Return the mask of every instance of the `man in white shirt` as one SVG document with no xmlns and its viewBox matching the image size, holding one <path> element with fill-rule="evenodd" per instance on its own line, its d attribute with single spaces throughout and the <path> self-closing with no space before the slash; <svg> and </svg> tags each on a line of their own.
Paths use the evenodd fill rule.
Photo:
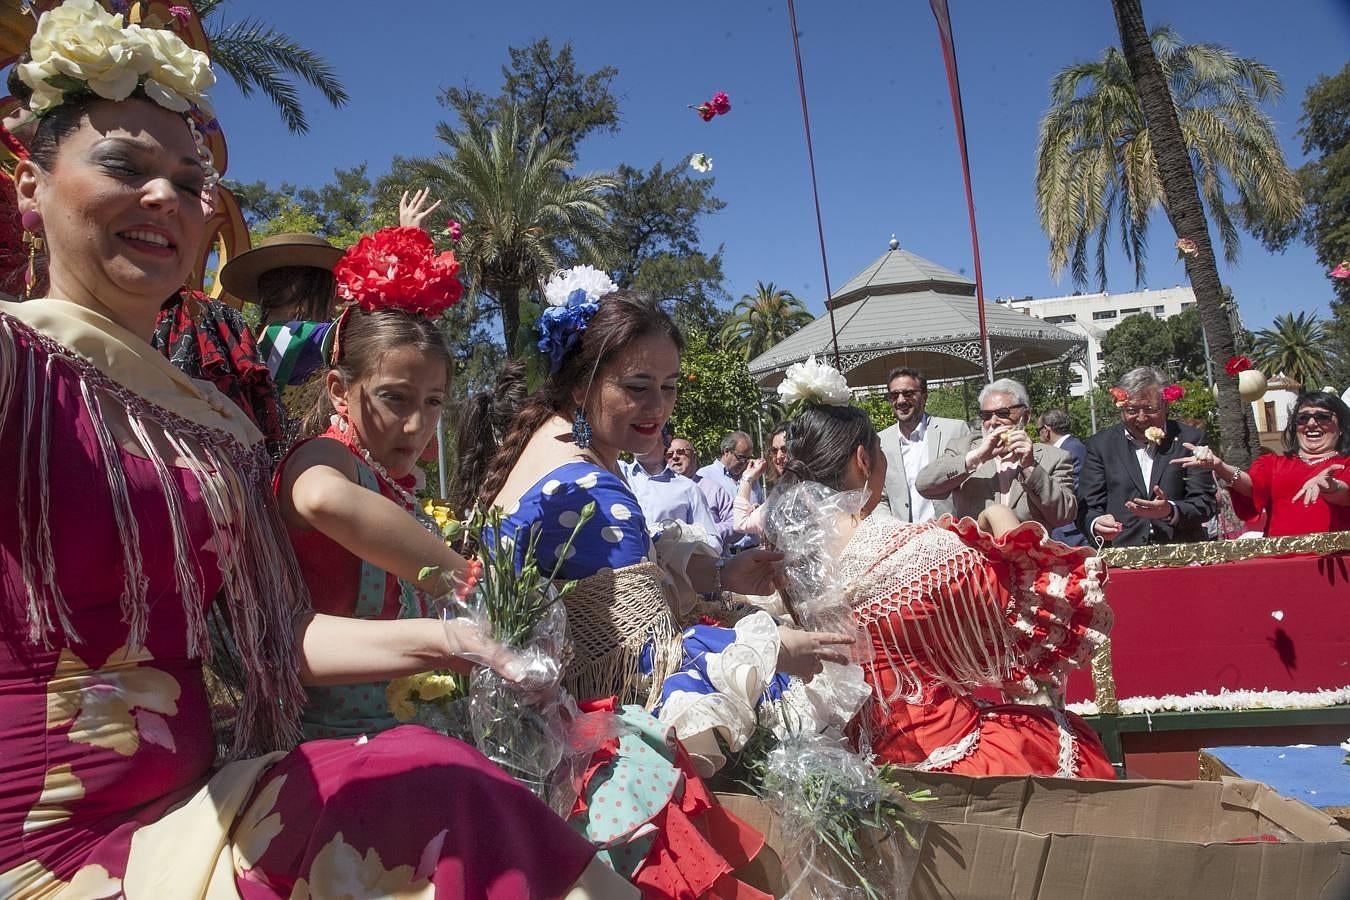
<svg viewBox="0 0 1350 900">
<path fill-rule="evenodd" d="M 718 527 L 703 493 L 695 482 L 675 472 L 667 465 L 666 442 L 670 439 L 664 429 L 657 437 L 650 448 L 630 462 L 620 462 L 620 468 L 637 498 L 649 531 L 654 536 L 661 531 L 665 523 L 674 521 L 699 526 L 704 533 L 706 542 L 720 555 L 723 549 Z"/>
<path fill-rule="evenodd" d="M 888 507 L 894 516 L 904 521 L 923 522 L 952 511 L 951 500 L 933 500 L 923 497 L 917 490 L 918 473 L 936 458 L 950 440 L 971 434 L 967 424 L 958 420 L 928 416 L 925 411 L 928 395 L 927 380 L 918 370 L 898 366 L 890 372 L 887 381 L 887 398 L 896 416 L 896 423 L 881 431 L 879 435 L 888 466 L 881 504 Z"/>
</svg>

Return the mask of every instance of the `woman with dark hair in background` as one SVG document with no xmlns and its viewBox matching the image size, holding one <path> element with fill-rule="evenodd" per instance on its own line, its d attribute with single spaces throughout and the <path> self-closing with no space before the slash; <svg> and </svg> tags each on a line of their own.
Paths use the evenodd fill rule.
<svg viewBox="0 0 1350 900">
<path fill-rule="evenodd" d="M 1184 467 L 1208 469 L 1229 492 L 1236 515 L 1246 521 L 1267 513 L 1266 536 L 1274 537 L 1350 530 L 1350 473 L 1343 472 L 1350 464 L 1350 409 L 1339 397 L 1324 391 L 1301 392 L 1292 404 L 1283 438 L 1285 454 L 1271 453 L 1258 457 L 1246 471 L 1225 463 L 1209 447 L 1184 444 L 1193 454 L 1172 461 Z"/>
<path fill-rule="evenodd" d="M 734 500 L 734 524 L 737 531 L 748 534 L 759 535 L 763 533 L 764 521 L 764 509 L 762 504 L 756 505 L 752 500 L 753 486 L 760 475 L 767 472 L 772 474 L 772 484 L 782 477 L 787 460 L 786 433 L 790 421 L 784 420 L 776 425 L 770 435 L 769 447 L 764 456 L 749 463 L 739 482 L 737 494 Z M 763 493 L 767 496 L 769 484 Z"/>
<path fill-rule="evenodd" d="M 819 374 L 796 391 L 807 403 L 787 428 L 787 468 L 770 503 L 768 537 L 783 545 L 783 529 L 800 527 L 785 510 L 821 508 L 827 504 L 790 502 L 793 490 L 862 493 L 855 513 L 826 512 L 813 526 L 846 542 L 837 562 L 853 617 L 869 638 L 874 656 L 863 666 L 873 693 L 859 721 L 859 739 L 886 762 L 972 775 L 1033 774 L 1111 778 L 1114 773 L 1097 736 L 1086 723 L 1058 707 L 1066 671 L 1087 662 L 1112 622 L 1095 574 L 1084 571 L 1089 552 L 1050 541 L 1038 523 L 1019 524 L 1007 507 L 991 507 L 983 531 L 971 520 L 941 519 L 917 525 L 900 521 L 878 508 L 888 463 L 866 411 L 850 405 L 843 377 L 824 365 L 818 369 L 834 375 L 842 390 L 821 391 Z M 975 698 L 977 688 L 997 688 L 1012 702 L 992 706 Z M 1047 705 L 1018 704 L 1034 697 Z"/>
</svg>

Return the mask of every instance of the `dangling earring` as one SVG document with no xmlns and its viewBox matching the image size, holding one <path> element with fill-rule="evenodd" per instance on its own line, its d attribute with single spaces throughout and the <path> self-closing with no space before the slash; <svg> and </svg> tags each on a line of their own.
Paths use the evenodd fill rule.
<svg viewBox="0 0 1350 900">
<path fill-rule="evenodd" d="M 579 407 L 575 410 L 572 427 L 572 433 L 576 446 L 581 449 L 588 449 L 591 443 L 592 435 L 592 430 L 583 409 Z"/>
<path fill-rule="evenodd" d="M 41 217 L 36 211 L 30 210 L 23 213 L 21 220 L 21 224 L 24 230 L 22 237 L 23 243 L 28 246 L 28 258 L 23 295 L 23 300 L 30 300 L 37 280 L 37 265 L 36 258 L 38 253 L 44 251 L 45 245 L 43 238 L 37 231 L 41 224 Z"/>
<path fill-rule="evenodd" d="M 346 435 L 350 427 L 350 423 L 346 414 L 340 414 L 336 413 L 330 416 L 330 423 L 341 435 Z"/>
</svg>

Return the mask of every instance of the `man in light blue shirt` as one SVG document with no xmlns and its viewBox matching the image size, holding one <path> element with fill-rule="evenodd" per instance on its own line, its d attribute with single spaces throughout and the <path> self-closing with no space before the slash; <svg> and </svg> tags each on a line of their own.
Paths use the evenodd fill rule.
<svg viewBox="0 0 1350 900">
<path fill-rule="evenodd" d="M 655 535 L 661 531 L 664 523 L 675 521 L 700 526 L 704 532 L 706 542 L 720 555 L 723 548 L 718 527 L 707 501 L 699 487 L 690 479 L 678 474 L 666 465 L 667 434 L 663 431 L 656 439 L 650 449 L 639 455 L 631 462 L 620 462 L 620 468 L 639 503 L 650 532 Z"/>
<path fill-rule="evenodd" d="M 673 471 L 695 482 L 708 502 L 713 518 L 717 525 L 719 538 L 725 549 L 742 536 L 735 531 L 734 514 L 734 499 L 722 485 L 699 474 L 697 454 L 692 444 L 686 438 L 674 437 L 666 451 L 667 464 Z"/>
<path fill-rule="evenodd" d="M 738 492 L 739 482 L 752 456 L 752 444 L 749 435 L 742 431 L 734 431 L 725 436 L 719 445 L 720 459 L 698 469 L 697 474 L 723 487 L 734 499 Z M 742 536 L 737 533 L 735 549 L 740 550 L 755 546 L 758 542 L 756 537 L 749 535 Z M 751 486 L 751 502 L 756 505 L 763 503 L 763 487 L 757 482 Z"/>
</svg>

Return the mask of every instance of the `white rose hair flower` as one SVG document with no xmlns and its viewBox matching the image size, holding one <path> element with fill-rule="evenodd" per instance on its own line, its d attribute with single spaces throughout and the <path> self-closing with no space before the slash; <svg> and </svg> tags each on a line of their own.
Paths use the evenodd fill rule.
<svg viewBox="0 0 1350 900">
<path fill-rule="evenodd" d="M 836 406 L 846 406 L 850 402 L 851 392 L 845 378 L 838 370 L 827 364 L 818 362 L 813 355 L 804 362 L 790 366 L 777 390 L 783 402 L 788 405 L 804 402 L 814 402 Z"/>
<path fill-rule="evenodd" d="M 713 166 L 712 158 L 703 153 L 695 153 L 690 157 L 689 164 L 692 168 L 701 173 L 706 173 L 712 170 Z"/>
<path fill-rule="evenodd" d="M 106 11 L 96 0 L 68 0 L 41 15 L 29 47 L 30 60 L 17 66 L 18 77 L 33 91 L 29 109 L 39 116 L 64 103 L 68 95 L 87 91 L 107 100 L 123 101 L 142 85 L 149 99 L 174 112 L 187 112 L 195 106 L 208 119 L 212 114 L 205 92 L 215 81 L 207 55 L 191 48 L 172 31 L 123 24 L 122 16 Z"/>
<path fill-rule="evenodd" d="M 578 265 L 566 270 L 555 272 L 546 283 L 544 287 L 544 296 L 550 306 L 558 307 L 567 305 L 573 294 L 578 291 L 584 291 L 584 298 L 578 301 L 597 302 L 601 297 L 618 290 L 608 274 L 589 265 Z"/>
</svg>

